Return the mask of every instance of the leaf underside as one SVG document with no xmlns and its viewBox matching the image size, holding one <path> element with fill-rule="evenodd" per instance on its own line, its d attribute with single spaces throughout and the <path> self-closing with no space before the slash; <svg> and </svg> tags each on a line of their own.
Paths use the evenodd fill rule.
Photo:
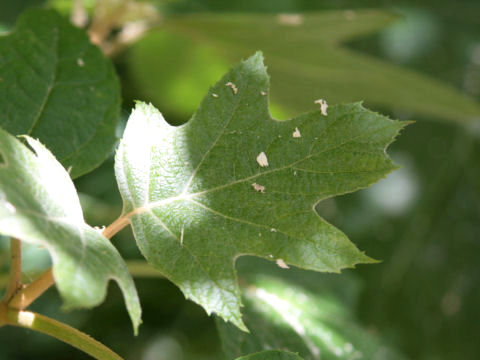
<svg viewBox="0 0 480 360">
<path fill-rule="evenodd" d="M 116 157 L 116 176 L 124 202 L 124 216 L 129 218 L 138 244 L 146 259 L 182 290 L 186 296 L 204 307 L 208 313 L 214 312 L 244 330 L 240 312 L 241 302 L 234 266 L 237 256 L 252 255 L 303 268 L 321 271 L 338 272 L 343 268 L 374 261 L 357 249 L 343 233 L 319 217 L 314 210 L 315 204 L 322 199 L 360 189 L 377 181 L 395 168 L 385 152 L 386 147 L 406 123 L 393 121 L 365 109 L 359 103 L 329 107 L 327 117 L 318 110 L 287 121 L 273 121 L 268 111 L 269 82 L 262 55 L 258 53 L 231 71 L 212 88 L 190 121 L 179 127 L 170 126 L 153 106 L 138 103 L 129 120 Z"/>
<path fill-rule="evenodd" d="M 104 57 L 99 49 L 90 43 L 86 33 L 70 24 L 68 20 L 51 10 L 29 9 L 21 16 L 13 32 L 0 38 L 0 126 L 10 133 L 17 135 L 27 135 L 40 139 L 66 168 L 72 166 L 70 175 L 74 178 L 89 172 L 103 162 L 112 150 L 116 142 L 115 129 L 119 118 L 120 106 L 120 86 L 113 67 L 109 60 Z"/>
<path fill-rule="evenodd" d="M 0 214 L 0 234 L 13 237 L 25 242 L 45 247 L 52 257 L 54 278 L 58 289 L 64 301 L 64 308 L 91 307 L 102 302 L 105 298 L 108 281 L 112 279 L 116 281 L 122 290 L 135 333 L 140 323 L 141 310 L 135 286 L 126 265 L 118 252 L 108 239 L 84 222 L 81 206 L 74 186 L 68 174 L 62 166 L 44 146 L 30 137 L 25 138 L 34 153 L 14 137 L 0 128 Z"/>
</svg>

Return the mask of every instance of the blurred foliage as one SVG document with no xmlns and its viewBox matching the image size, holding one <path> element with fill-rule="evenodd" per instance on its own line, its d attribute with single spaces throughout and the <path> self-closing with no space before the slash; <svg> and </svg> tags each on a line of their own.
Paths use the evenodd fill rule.
<svg viewBox="0 0 480 360">
<path fill-rule="evenodd" d="M 175 17 L 164 24 L 167 29 L 211 46 L 230 59 L 238 59 L 257 49 L 263 50 L 272 80 L 272 99 L 291 115 L 300 110 L 313 109 L 316 97 L 326 98 L 331 103 L 351 102 L 360 99 L 364 100 L 367 106 L 386 106 L 406 112 L 431 115 L 437 118 L 465 122 L 469 122 L 480 117 L 480 108 L 477 103 L 439 82 L 418 74 L 347 49 L 343 45 L 346 41 L 350 41 L 383 28 L 396 17 L 386 12 L 368 10 L 360 11 L 350 11 L 328 11 L 303 15 L 196 15 Z M 284 41 L 271 41 L 276 38 Z M 135 46 L 132 51 L 135 55 Z"/>
<path fill-rule="evenodd" d="M 251 333 L 245 333 L 217 317 L 217 325 L 227 359 L 233 359 L 240 355 L 275 348 L 297 352 L 304 360 L 367 359 L 398 360 L 404 358 L 399 355 L 387 344 L 382 342 L 378 335 L 361 328 L 356 323 L 351 309 L 345 304 L 356 300 L 358 293 L 357 281 L 347 275 L 340 275 L 344 291 L 340 292 L 336 287 L 340 280 L 338 275 L 322 275 L 304 270 L 290 269 L 285 277 L 286 271 L 271 263 L 253 258 L 244 258 L 238 265 L 240 276 L 245 283 L 243 290 L 245 307 L 243 313 L 245 322 Z M 340 300 L 342 295 L 347 297 L 344 301 Z"/>
<path fill-rule="evenodd" d="M 474 360 L 480 356 L 480 315 L 476 307 L 480 300 L 478 255 L 480 250 L 480 181 L 480 126 L 477 121 L 461 127 L 452 122 L 438 122 L 438 115 L 404 110 L 384 103 L 373 108 L 392 117 L 418 120 L 392 145 L 390 153 L 403 167 L 369 190 L 320 203 L 317 208 L 321 215 L 345 232 L 362 250 L 383 263 L 359 267 L 340 275 L 317 275 L 312 280 L 308 291 L 317 292 L 325 280 L 341 306 L 348 308 L 360 326 L 379 335 L 408 358 L 426 360 L 457 359 Z M 177 16 L 199 12 L 272 14 L 276 13 L 375 8 L 399 14 L 399 19 L 383 31 L 349 41 L 342 50 L 392 64 L 400 64 L 408 71 L 430 76 L 478 101 L 480 92 L 480 4 L 477 0 L 447 1 L 420 0 L 312 1 L 307 0 L 233 1 L 216 0 L 202 1 L 155 1 L 163 13 Z M 91 311 L 59 312 L 60 302 L 55 290 L 51 290 L 34 305 L 35 310 L 77 326 L 130 359 L 163 359 L 162 354 L 167 354 L 169 359 L 223 359 L 213 320 L 197 306 L 185 300 L 177 288 L 165 280 L 148 278 L 136 280 L 144 311 L 144 323 L 137 338 L 132 339 L 120 292 L 112 285 L 105 304 Z M 156 31 L 115 59 L 123 87 L 125 109 L 131 108 L 132 99 L 150 100 L 178 123 L 186 120 L 205 89 L 215 82 L 232 60 L 213 44 L 202 45 L 178 32 L 173 35 Z M 92 174 L 77 180 L 76 184 L 87 207 L 86 217 L 91 225 L 105 225 L 120 213 L 121 202 L 113 176 L 113 162 L 109 160 Z M 0 336 L 0 360 L 51 358 L 56 359 L 85 359 L 84 355 L 57 341 L 25 330 L 12 328 Z M 11 27 L 22 8 L 42 1 L 2 1 L 0 5 L 0 23 L 5 28 Z M 127 258 L 140 258 L 128 229 L 113 240 Z M 8 269 L 4 240 L 0 254 L 0 281 Z M 308 277 L 305 272 L 282 271 L 282 277 L 292 281 Z M 396 83 L 383 89 L 385 97 L 391 96 Z M 156 87 L 142 86 L 149 77 L 157 83 Z M 320 94 L 320 85 L 312 87 L 312 94 Z M 144 68 L 135 68 L 140 60 L 146 62 Z M 281 102 L 275 106 L 281 110 L 286 105 Z M 169 93 L 160 97 L 156 92 Z"/>
</svg>

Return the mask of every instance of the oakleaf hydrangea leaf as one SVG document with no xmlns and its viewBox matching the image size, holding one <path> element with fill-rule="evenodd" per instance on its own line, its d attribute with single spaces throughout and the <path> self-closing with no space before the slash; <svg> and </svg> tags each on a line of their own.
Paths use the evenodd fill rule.
<svg viewBox="0 0 480 360">
<path fill-rule="evenodd" d="M 244 356 L 236 359 L 238 360 L 302 360 L 301 357 L 294 353 L 284 351 L 276 350 L 267 350 L 269 351 L 264 351 Z"/>
<path fill-rule="evenodd" d="M 53 263 L 53 273 L 57 287 L 64 301 L 64 308 L 89 307 L 97 305 L 104 300 L 109 279 L 115 280 L 122 290 L 128 310 L 136 332 L 140 322 L 141 311 L 138 297 L 133 281 L 123 260 L 113 245 L 98 231 L 87 225 L 84 221 L 81 206 L 74 186 L 68 174 L 62 166 L 41 143 L 29 137 L 25 138 L 33 152 L 13 136 L 0 129 L 0 234 L 17 238 L 23 241 L 45 247 L 50 253 Z"/>
<path fill-rule="evenodd" d="M 120 111 L 120 87 L 113 66 L 97 47 L 91 44 L 85 31 L 75 27 L 53 10 L 29 9 L 19 19 L 13 32 L 0 38 L 0 127 L 15 135 L 27 135 L 40 139 L 66 168 L 72 166 L 70 175 L 74 178 L 92 170 L 105 160 L 113 148 L 117 140 L 115 133 Z"/>
<path fill-rule="evenodd" d="M 331 106 L 287 121 L 273 121 L 268 111 L 268 79 L 262 55 L 258 53 L 232 70 L 212 88 L 188 124 L 177 127 L 169 125 L 152 105 L 138 103 L 129 120 L 116 157 L 116 176 L 124 202 L 123 218 L 131 223 L 137 243 L 146 259 L 179 287 L 187 297 L 202 305 L 209 312 L 214 312 L 245 330 L 240 313 L 241 302 L 234 268 L 235 258 L 244 255 L 252 255 L 274 260 L 282 267 L 290 265 L 320 271 L 338 272 L 343 268 L 373 261 L 352 244 L 343 233 L 319 217 L 313 209 L 319 200 L 357 190 L 373 183 L 395 168 L 384 150 L 406 123 L 393 121 L 365 109 L 359 104 Z"/>
</svg>

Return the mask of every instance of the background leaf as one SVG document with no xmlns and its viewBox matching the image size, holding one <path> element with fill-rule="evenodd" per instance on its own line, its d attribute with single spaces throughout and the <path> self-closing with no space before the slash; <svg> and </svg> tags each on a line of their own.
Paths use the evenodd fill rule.
<svg viewBox="0 0 480 360">
<path fill-rule="evenodd" d="M 74 178 L 92 170 L 105 160 L 116 142 L 115 129 L 119 118 L 120 102 L 119 84 L 112 65 L 101 53 L 99 49 L 92 45 L 83 31 L 76 28 L 55 12 L 47 10 L 28 10 L 19 19 L 12 33 L 0 38 L 0 111 L 2 115 L 0 125 L 12 134 L 25 134 L 41 139 L 66 168 L 72 166 L 70 174 Z"/>
<path fill-rule="evenodd" d="M 137 92 L 169 110 L 173 107 L 176 113 L 184 116 L 187 111 L 193 111 L 201 98 L 201 92 L 196 90 L 200 87 L 207 90 L 208 82 L 201 79 L 210 75 L 215 79 L 214 74 L 223 63 L 218 57 L 236 61 L 259 49 L 264 52 L 272 79 L 272 100 L 281 106 L 281 110 L 289 116 L 306 109 L 314 109 L 313 100 L 320 97 L 332 103 L 340 103 L 364 100 L 367 106 L 388 107 L 407 113 L 466 123 L 470 123 L 480 117 L 480 107 L 477 102 L 452 87 L 432 78 L 347 48 L 344 43 L 379 30 L 393 22 L 397 18 L 391 13 L 375 10 L 360 10 L 356 11 L 326 11 L 301 15 L 239 14 L 196 14 L 169 16 L 157 31 L 152 33 L 133 47 L 127 55 L 131 81 L 137 84 Z M 164 76 L 175 77 L 174 88 L 181 88 L 189 94 L 186 100 L 180 91 L 167 92 L 162 90 L 166 84 L 155 79 Z M 174 61 L 168 56 L 152 62 L 151 53 L 167 53 L 171 48 L 175 53 Z M 175 72 L 158 70 L 159 61 L 167 69 L 174 68 Z M 209 65 L 205 66 L 202 59 L 209 55 Z M 204 70 L 196 71 L 201 66 Z"/>
<path fill-rule="evenodd" d="M 140 305 L 133 281 L 123 260 L 113 245 L 97 231 L 85 224 L 77 194 L 68 174 L 47 149 L 37 141 L 27 136 L 28 145 L 33 149 L 34 153 L 12 136 L 0 128 L 0 232 L 5 235 L 17 238 L 23 241 L 45 247 L 50 253 L 53 263 L 53 272 L 57 287 L 64 301 L 64 308 L 89 307 L 97 305 L 105 299 L 108 279 L 114 279 L 122 290 L 128 310 L 136 332 L 140 322 Z"/>
<path fill-rule="evenodd" d="M 243 332 L 220 319 L 216 321 L 221 337 L 226 359 L 233 359 L 242 354 L 275 348 L 298 352 L 301 357 L 307 360 L 368 359 L 398 360 L 403 358 L 377 337 L 365 329 L 360 328 L 346 303 L 340 300 L 336 289 L 332 288 L 332 275 L 327 274 L 321 275 L 293 269 L 287 278 L 282 273 L 263 261 L 256 259 L 249 260 L 245 259 L 239 269 L 240 276 L 243 281 L 242 289 L 245 306 L 243 310 L 245 324 L 249 328 L 250 333 Z M 348 275 L 342 275 L 344 286 L 349 287 Z"/>
<path fill-rule="evenodd" d="M 303 115 L 289 121 L 277 121 L 270 118 L 267 107 L 268 79 L 261 54 L 257 54 L 235 68 L 213 87 L 190 122 L 180 127 L 170 126 L 153 106 L 139 103 L 130 118 L 116 157 L 116 176 L 124 202 L 124 217 L 130 220 L 138 244 L 144 256 L 168 278 L 180 287 L 187 297 L 202 305 L 209 313 L 213 311 L 242 328 L 239 295 L 233 264 L 239 255 L 254 255 L 277 261 L 280 267 L 288 264 L 319 271 L 338 272 L 343 268 L 373 261 L 355 247 L 344 234 L 320 218 L 312 208 L 317 201 L 336 195 L 354 191 L 372 184 L 395 168 L 384 150 L 406 123 L 393 121 L 364 109 L 360 104 L 330 106 L 327 117 L 319 111 Z M 259 160 L 261 153 L 268 161 L 268 165 Z"/>
</svg>

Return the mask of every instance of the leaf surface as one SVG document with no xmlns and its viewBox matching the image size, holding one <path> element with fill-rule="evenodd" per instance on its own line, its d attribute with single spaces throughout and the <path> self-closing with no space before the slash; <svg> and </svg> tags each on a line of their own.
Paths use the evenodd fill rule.
<svg viewBox="0 0 480 360">
<path fill-rule="evenodd" d="M 187 124 L 178 127 L 170 126 L 153 106 L 139 103 L 132 113 L 116 156 L 116 176 L 124 202 L 124 216 L 131 222 L 136 240 L 145 258 L 179 287 L 187 297 L 202 305 L 209 313 L 213 311 L 242 328 L 239 293 L 233 264 L 238 256 L 253 255 L 304 268 L 320 271 L 338 272 L 343 268 L 373 261 L 352 244 L 343 233 L 320 218 L 313 209 L 319 200 L 357 190 L 373 183 L 395 168 L 384 150 L 406 123 L 391 120 L 364 109 L 359 103 L 329 107 L 327 117 L 318 111 L 303 115 L 288 121 L 276 121 L 271 118 L 267 107 L 268 78 L 261 54 L 257 54 L 233 69 L 213 87 L 193 117 Z"/>
<path fill-rule="evenodd" d="M 26 11 L 19 19 L 14 31 L 6 36 L 0 37 L 0 111 L 1 115 L 0 126 L 14 135 L 28 135 L 40 139 L 53 153 L 66 168 L 72 166 L 70 174 L 75 178 L 95 168 L 108 156 L 117 140 L 115 130 L 119 118 L 120 104 L 120 94 L 119 83 L 112 65 L 101 53 L 99 49 L 90 43 L 86 34 L 53 11 L 36 9 Z"/>
<path fill-rule="evenodd" d="M 274 350 L 267 350 L 269 351 L 265 351 L 247 355 L 239 358 L 236 360 L 301 360 L 303 359 L 296 354 L 284 351 Z"/>
<path fill-rule="evenodd" d="M 340 103 L 363 100 L 369 105 L 379 106 L 464 123 L 476 121 L 480 118 L 480 106 L 476 101 L 450 86 L 427 76 L 349 49 L 343 43 L 384 28 L 395 19 L 394 15 L 379 10 L 360 10 L 356 11 L 327 11 L 297 15 L 231 14 L 197 14 L 171 16 L 161 26 L 173 34 L 182 34 L 185 38 L 221 53 L 228 59 L 236 61 L 259 49 L 264 52 L 272 79 L 272 99 L 290 114 L 312 108 L 312 102 L 317 97 L 322 97 L 333 103 Z M 150 49 L 140 46 L 133 48 L 132 65 L 147 64 L 155 45 L 152 41 Z M 152 73 L 153 69 L 144 68 L 131 70 L 143 76 L 139 80 L 142 86 L 155 86 L 148 83 L 148 74 Z M 177 60 L 177 64 L 182 62 L 191 67 L 191 54 L 188 50 L 185 58 Z M 177 101 L 168 99 L 169 95 L 152 94 L 155 98 L 162 97 L 169 103 Z"/>
<path fill-rule="evenodd" d="M 373 334 L 357 325 L 348 308 L 332 293 L 325 290 L 325 283 L 321 277 L 317 277 L 317 291 L 308 290 L 303 285 L 300 271 L 296 280 L 286 280 L 280 276 L 266 275 L 252 271 L 257 269 L 253 266 L 246 272 L 241 272 L 244 283 L 242 287 L 245 307 L 243 309 L 245 323 L 249 329 L 250 333 L 243 332 L 220 319 L 216 320 L 226 358 L 233 359 L 243 354 L 276 348 L 297 352 L 304 360 L 371 359 L 399 360 L 404 358 Z"/>
<path fill-rule="evenodd" d="M 140 306 L 134 283 L 122 258 L 113 245 L 98 231 L 84 223 L 81 206 L 73 184 L 68 174 L 62 166 L 44 146 L 30 137 L 25 138 L 34 152 L 0 128 L 0 233 L 4 235 L 14 237 L 26 242 L 44 247 L 49 251 L 53 262 L 53 272 L 57 287 L 64 301 L 64 308 L 89 307 L 97 305 L 104 300 L 109 279 L 116 280 L 122 291 L 136 333 L 140 321 Z"/>
</svg>

